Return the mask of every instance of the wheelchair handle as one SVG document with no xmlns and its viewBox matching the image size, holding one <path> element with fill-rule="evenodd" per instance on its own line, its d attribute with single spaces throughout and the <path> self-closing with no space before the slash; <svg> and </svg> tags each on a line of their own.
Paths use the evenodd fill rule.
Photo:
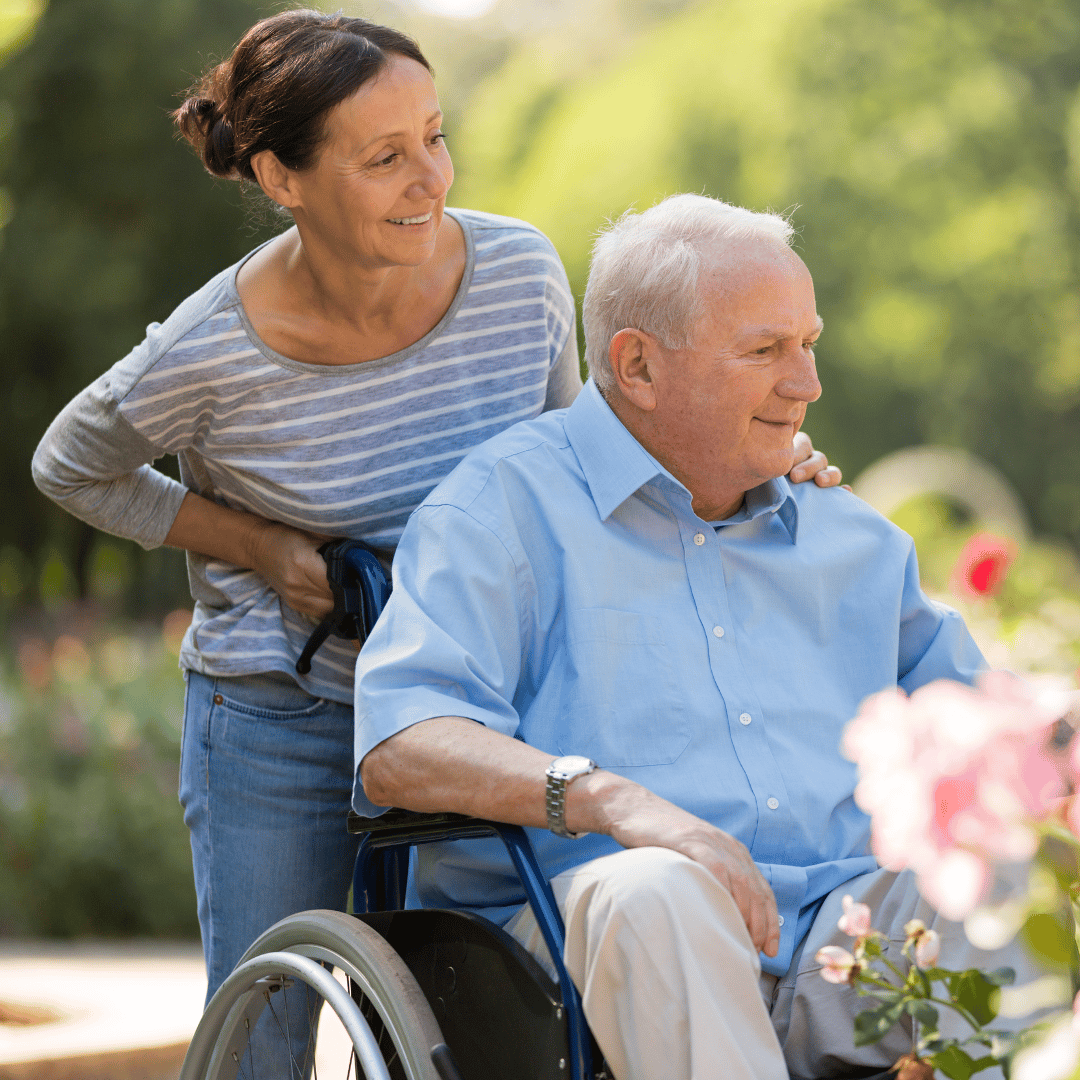
<svg viewBox="0 0 1080 1080">
<path fill-rule="evenodd" d="M 310 672 L 312 656 L 331 634 L 347 640 L 358 640 L 362 646 L 389 598 L 392 587 L 374 550 L 361 540 L 339 539 L 326 542 L 317 549 L 326 564 L 327 579 L 334 599 L 333 609 L 318 625 L 308 639 L 295 666 L 298 673 L 304 676 Z"/>
</svg>

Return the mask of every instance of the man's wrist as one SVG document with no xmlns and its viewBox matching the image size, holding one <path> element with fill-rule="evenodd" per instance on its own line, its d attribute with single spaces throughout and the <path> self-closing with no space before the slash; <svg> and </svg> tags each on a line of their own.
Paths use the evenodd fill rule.
<svg viewBox="0 0 1080 1080">
<path fill-rule="evenodd" d="M 623 788 L 633 783 L 618 775 L 599 768 L 593 772 L 578 778 L 568 787 L 565 808 L 565 819 L 568 830 L 575 833 L 587 832 L 609 835 L 612 827 L 611 805 Z"/>
</svg>

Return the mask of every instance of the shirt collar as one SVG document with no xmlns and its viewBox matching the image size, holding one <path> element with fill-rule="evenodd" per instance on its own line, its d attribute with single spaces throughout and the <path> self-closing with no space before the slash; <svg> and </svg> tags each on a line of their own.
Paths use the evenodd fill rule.
<svg viewBox="0 0 1080 1080">
<path fill-rule="evenodd" d="M 590 378 L 567 412 L 565 423 L 566 434 L 578 458 L 595 504 L 602 520 L 606 520 L 616 508 L 648 482 L 658 476 L 667 474 L 663 468 L 628 431 L 603 398 Z"/>
<path fill-rule="evenodd" d="M 605 520 L 627 499 L 647 483 L 659 477 L 665 477 L 689 497 L 688 490 L 651 456 L 615 415 L 590 378 L 567 412 L 563 428 L 577 456 L 601 520 Z M 795 543 L 798 523 L 797 506 L 786 478 L 781 477 L 766 482 L 747 492 L 743 506 L 734 516 L 714 524 L 721 526 L 752 520 L 766 513 L 776 513 Z"/>
<path fill-rule="evenodd" d="M 768 481 L 746 492 L 744 503 L 737 513 L 728 518 L 712 523 L 716 528 L 753 520 L 767 513 L 775 513 L 787 530 L 793 544 L 797 541 L 798 521 L 798 507 L 789 482 L 786 477 L 779 477 Z"/>
</svg>

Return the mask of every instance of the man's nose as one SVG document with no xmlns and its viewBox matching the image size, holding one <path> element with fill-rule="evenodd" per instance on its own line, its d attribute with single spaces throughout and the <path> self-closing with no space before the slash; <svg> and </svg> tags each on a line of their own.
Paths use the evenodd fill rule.
<svg viewBox="0 0 1080 1080">
<path fill-rule="evenodd" d="M 815 401 L 821 396 L 822 388 L 816 372 L 816 362 L 812 349 L 804 349 L 801 344 L 796 344 L 792 347 L 788 370 L 775 392 L 782 396 L 809 403 Z"/>
</svg>

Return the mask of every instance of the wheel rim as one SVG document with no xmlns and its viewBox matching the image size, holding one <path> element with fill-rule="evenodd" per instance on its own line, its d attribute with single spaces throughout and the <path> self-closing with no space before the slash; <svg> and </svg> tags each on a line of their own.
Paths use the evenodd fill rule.
<svg viewBox="0 0 1080 1080">
<path fill-rule="evenodd" d="M 179 1080 L 298 1080 L 309 1077 L 362 1079 L 365 1074 L 349 1053 L 349 1035 L 336 1019 L 338 1011 L 355 1013 L 380 1051 L 391 1080 L 437 1080 L 441 1074 L 433 1060 L 431 1051 L 445 1040 L 419 985 L 400 957 L 375 930 L 355 918 L 333 911 L 310 911 L 287 917 L 260 936 L 210 1002 L 193 1038 Z M 250 962 L 265 960 L 270 954 L 282 954 L 333 981 L 324 964 L 334 969 L 338 984 L 338 1004 L 322 1010 L 313 1064 L 307 1038 L 298 1041 L 296 1018 L 305 1008 L 295 1000 L 302 987 L 256 986 Z M 324 1069 L 327 1029 L 336 1027 L 345 1051 L 332 1074 Z M 262 1015 L 269 1004 L 292 1019 L 273 1030 L 278 1021 Z M 277 1066 L 266 1066 L 268 1040 L 276 1046 Z M 283 1050 L 291 1034 L 292 1044 L 301 1046 L 294 1055 Z M 250 1051 L 255 1051 L 256 1061 L 243 1059 Z M 235 1052 L 240 1061 L 227 1056 Z"/>
<path fill-rule="evenodd" d="M 342 1026 L 353 1047 L 344 1076 L 352 1077 L 354 1060 L 359 1066 L 356 1076 L 372 1080 L 391 1080 L 377 1039 L 348 989 L 340 984 L 328 970 L 311 958 L 290 951 L 260 955 L 240 964 L 213 997 L 189 1050 L 181 1076 L 211 1080 L 301 1080 L 318 1075 L 313 1039 L 297 1057 L 293 1018 L 301 1018 L 288 1007 L 288 991 L 298 986 L 319 996 L 314 1006 L 305 1003 L 306 1019 L 313 1022 L 324 1004 Z M 280 992 L 284 1008 L 276 1008 L 272 999 Z M 209 1037 L 199 1040 L 204 1027 Z M 251 1042 L 252 1033 L 258 1031 L 254 1046 Z"/>
</svg>

